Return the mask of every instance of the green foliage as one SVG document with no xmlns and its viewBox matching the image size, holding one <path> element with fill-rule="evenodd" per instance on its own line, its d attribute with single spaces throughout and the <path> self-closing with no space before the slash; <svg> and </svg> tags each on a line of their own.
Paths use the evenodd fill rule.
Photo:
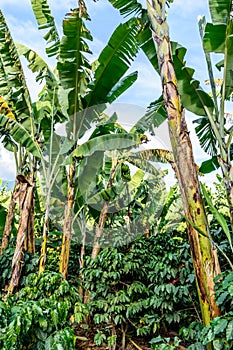
<svg viewBox="0 0 233 350">
<path fill-rule="evenodd" d="M 211 322 L 210 326 L 204 328 L 201 334 L 201 341 L 203 345 L 205 345 L 209 342 L 213 342 L 213 348 L 217 350 L 224 349 L 232 349 L 233 343 L 233 314 L 232 312 L 227 315 L 226 315 L 219 317 L 214 318 Z"/>
<path fill-rule="evenodd" d="M 103 345 L 101 344 L 106 340 L 106 336 L 103 332 L 99 331 L 98 331 L 96 335 L 94 337 L 94 341 L 97 346 Z"/>
<path fill-rule="evenodd" d="M 170 338 L 164 338 L 160 336 L 157 337 L 152 339 L 150 342 L 151 345 L 153 350 L 173 350 L 177 349 L 178 344 L 179 346 L 180 341 L 176 336 L 172 342 Z"/>
<path fill-rule="evenodd" d="M 64 90 L 68 90 L 68 115 L 70 116 L 82 109 L 81 97 L 85 95 L 88 82 L 89 82 L 90 66 L 84 53 L 91 53 L 87 44 L 87 40 L 92 40 L 91 34 L 86 27 L 84 21 L 87 16 L 85 11 L 82 7 L 74 9 L 67 15 L 63 21 L 63 31 L 64 35 L 61 41 L 59 56 L 57 67 L 61 84 Z M 72 137 L 77 137 L 76 134 Z"/>
<path fill-rule="evenodd" d="M 214 318 L 211 322 L 210 326 L 204 328 L 201 334 L 201 340 L 204 345 L 209 341 L 213 341 L 213 345 L 215 350 L 222 349 L 232 349 L 233 345 L 233 271 L 227 271 L 218 276 L 215 280 L 216 302 L 219 306 L 223 313 L 223 315 L 219 317 Z"/>
<path fill-rule="evenodd" d="M 30 113 L 29 109 L 30 107 L 30 99 L 28 90 L 26 86 L 26 83 L 21 64 L 14 41 L 13 41 L 8 27 L 4 17 L 0 10 L 0 48 L 1 52 L 0 67 L 0 73 L 2 80 L 1 85 L 0 83 L 1 95 L 7 96 L 7 101 L 13 105 L 13 110 L 16 114 L 18 119 L 21 120 L 29 117 Z"/>
<path fill-rule="evenodd" d="M 217 180 L 214 184 L 215 186 L 214 191 L 206 188 L 206 193 L 209 199 L 209 204 L 206 200 L 206 208 L 209 225 L 212 238 L 216 245 L 219 250 L 219 259 L 221 267 L 223 270 L 229 267 L 229 261 L 225 260 L 227 256 L 232 264 L 231 254 L 232 256 L 231 241 L 231 237 L 229 236 L 227 228 L 231 229 L 228 205 L 223 179 L 217 174 Z M 219 225 L 222 219 L 223 225 Z M 216 210 L 218 214 L 215 215 Z M 226 255 L 224 257 L 223 253 Z"/>
<path fill-rule="evenodd" d="M 233 271 L 225 271 L 225 272 L 221 274 L 222 275 L 216 277 L 215 282 L 216 282 L 215 289 L 216 294 L 215 295 L 216 301 L 222 311 L 226 311 L 225 312 L 233 310 Z"/>
<path fill-rule="evenodd" d="M 12 261 L 15 249 L 13 245 L 14 244 L 11 244 L 5 251 L 4 249 L 1 255 L 0 253 L 0 288 L 3 289 L 7 286 L 10 280 L 12 271 Z M 22 271 L 22 274 L 25 276 L 33 272 L 37 269 L 38 260 L 38 256 L 36 255 L 28 254 L 25 250 L 24 255 L 24 263 Z M 25 284 L 21 281 L 21 286 Z M 12 243 L 14 243 L 16 243 L 14 239 Z"/>
<path fill-rule="evenodd" d="M 161 328 L 187 322 L 191 318 L 192 306 L 190 297 L 193 292 L 193 276 L 191 263 L 188 248 L 181 237 L 181 242 L 177 241 L 175 236 L 169 239 L 161 234 L 159 234 L 148 239 L 141 238 L 128 246 L 123 248 L 110 248 L 102 250 L 94 260 L 89 258 L 86 259 L 85 267 L 81 272 L 84 279 L 84 287 L 90 291 L 90 307 L 93 314 L 94 323 L 100 327 L 106 326 L 113 320 L 116 326 L 123 324 L 127 325 L 139 336 L 143 336 L 151 334 Z"/>
<path fill-rule="evenodd" d="M 74 287 L 70 286 L 68 282 L 64 280 L 62 276 L 58 273 L 48 272 L 40 275 L 34 274 L 30 274 L 25 281 L 25 287 L 21 288 L 18 295 L 9 296 L 4 304 L 3 300 L 0 305 L 1 309 L 3 327 L 0 334 L 0 343 L 1 347 L 7 350 L 28 348 L 33 349 L 65 349 L 69 350 L 74 349 L 75 343 L 75 339 L 74 332 L 71 327 L 69 319 L 73 313 L 74 304 L 79 301 L 79 297 L 77 291 Z"/>
<path fill-rule="evenodd" d="M 0 236 L 1 238 L 4 229 L 8 206 L 11 195 L 11 191 L 8 188 L 8 183 L 2 184 L 2 179 L 0 179 Z"/>
<path fill-rule="evenodd" d="M 19 123 L 17 120 L 11 119 L 1 114 L 0 115 L 0 128 L 4 130 L 6 133 L 10 131 L 11 136 L 15 142 L 19 143 L 26 148 L 28 152 L 39 158 L 41 157 L 41 153 L 40 148 L 39 148 L 37 143 L 35 142 L 31 136 L 29 130 L 28 132 L 29 126 L 28 121 L 23 122 Z"/>
<path fill-rule="evenodd" d="M 230 232 L 227 222 L 227 221 L 221 213 L 215 208 L 214 204 L 205 187 L 202 183 L 201 186 L 201 187 L 203 195 L 208 205 L 211 212 L 225 234 L 227 238 L 232 251 L 233 253 L 232 240 Z"/>
<path fill-rule="evenodd" d="M 53 16 L 52 15 L 50 9 L 46 0 L 37 1 L 35 0 L 31 0 L 32 9 L 33 9 L 35 17 L 37 21 L 38 27 L 41 31 L 46 29 L 48 30 L 44 37 L 46 41 L 48 46 L 46 49 L 46 51 L 49 57 L 53 56 L 58 53 L 60 41 L 58 33 Z"/>
<path fill-rule="evenodd" d="M 188 347 L 188 350 L 203 350 L 208 342 L 213 342 L 213 348 L 216 350 L 232 349 L 233 345 L 233 271 L 226 271 L 215 278 L 215 296 L 217 305 L 219 306 L 222 312 L 222 316 L 215 317 L 210 323 L 210 326 L 204 327 L 199 323 L 191 323 L 188 328 L 184 327 L 180 330 L 180 334 L 182 338 L 190 342 L 194 343 Z"/>
<path fill-rule="evenodd" d="M 94 76 L 94 80 L 90 86 L 91 90 L 86 99 L 88 106 L 94 105 L 100 103 L 113 101 L 120 93 L 116 93 L 116 86 L 129 67 L 131 63 L 137 55 L 139 48 L 136 39 L 136 37 L 139 31 L 140 27 L 136 19 L 131 19 L 126 22 L 119 25 L 114 32 L 109 40 L 108 44 L 101 53 L 98 59 L 98 64 Z M 131 75 L 130 86 L 135 79 Z M 123 92 L 122 85 L 123 81 L 121 79 L 121 83 L 119 87 Z M 127 79 L 127 86 L 129 81 Z M 125 85 L 126 81 L 124 81 Z"/>
</svg>

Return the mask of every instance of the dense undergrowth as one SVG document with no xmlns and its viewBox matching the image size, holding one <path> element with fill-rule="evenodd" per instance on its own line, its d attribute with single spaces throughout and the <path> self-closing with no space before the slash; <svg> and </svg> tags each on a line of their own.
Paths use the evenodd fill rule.
<svg viewBox="0 0 233 350">
<path fill-rule="evenodd" d="M 222 316 L 215 318 L 209 327 L 203 328 L 200 318 L 200 313 L 191 258 L 185 230 L 181 222 L 176 228 L 169 229 L 169 235 L 162 231 L 148 237 L 143 235 L 135 241 L 124 246 L 102 249 L 95 259 L 91 259 L 87 249 L 84 268 L 79 269 L 79 259 L 80 245 L 73 242 L 70 259 L 70 273 L 67 281 L 58 273 L 59 251 L 60 242 L 51 239 L 48 254 L 48 261 L 45 273 L 37 275 L 39 256 L 25 253 L 23 276 L 18 292 L 12 295 L 7 295 L 6 288 L 11 276 L 11 264 L 14 247 L 14 238 L 9 248 L 0 255 L 0 282 L 2 290 L 0 306 L 0 348 L 5 350 L 34 349 L 80 349 L 93 342 L 95 347 L 125 349 L 132 339 L 134 343 L 143 339 L 150 348 L 157 349 L 179 349 L 179 345 L 190 350 L 202 350 L 208 342 L 213 341 L 214 349 L 231 349 L 233 345 L 233 272 L 229 272 L 226 259 L 222 255 L 221 262 L 223 273 L 216 280 L 216 300 L 222 311 Z M 213 217 L 209 213 L 211 222 L 213 237 L 225 252 L 229 254 L 228 247 Z M 217 200 L 223 211 L 224 198 L 219 186 Z"/>
</svg>

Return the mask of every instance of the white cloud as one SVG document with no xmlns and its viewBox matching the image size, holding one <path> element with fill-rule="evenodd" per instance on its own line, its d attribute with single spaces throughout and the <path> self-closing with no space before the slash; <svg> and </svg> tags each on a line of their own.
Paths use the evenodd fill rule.
<svg viewBox="0 0 233 350">
<path fill-rule="evenodd" d="M 7 15 L 7 23 L 9 27 L 12 36 L 14 40 L 24 44 L 34 50 L 45 59 L 47 60 L 47 57 L 45 53 L 45 41 L 43 38 L 43 32 L 38 30 L 35 22 L 30 17 L 24 20 L 15 17 L 11 15 Z"/>
<path fill-rule="evenodd" d="M 130 68 L 127 74 L 129 74 L 135 71 L 138 71 L 138 78 L 136 81 L 119 99 L 120 102 L 129 103 L 139 105 L 145 107 L 149 105 L 153 101 L 160 97 L 161 93 L 161 82 L 160 78 L 150 63 L 146 61 L 143 54 L 139 54 L 135 61 Z"/>
<path fill-rule="evenodd" d="M 156 92 L 161 91 L 161 81 L 159 76 L 152 67 L 153 66 L 148 65 L 148 63 L 137 62 L 134 67 L 138 70 L 139 74 L 138 79 L 138 84 L 140 84 L 140 86 L 141 90 L 148 93 L 152 91 Z"/>
<path fill-rule="evenodd" d="M 14 158 L 13 153 L 6 150 L 1 142 L 0 143 L 0 178 L 4 180 L 13 180 L 15 179 L 16 171 Z"/>
</svg>

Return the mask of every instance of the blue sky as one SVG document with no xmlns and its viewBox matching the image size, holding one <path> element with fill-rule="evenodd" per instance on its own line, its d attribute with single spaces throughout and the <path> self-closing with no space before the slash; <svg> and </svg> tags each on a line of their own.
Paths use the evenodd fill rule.
<svg viewBox="0 0 233 350">
<path fill-rule="evenodd" d="M 208 78 L 206 70 L 204 56 L 202 52 L 198 29 L 197 18 L 198 15 L 204 15 L 209 19 L 208 6 L 208 0 L 175 0 L 169 10 L 168 18 L 171 40 L 177 41 L 188 49 L 186 60 L 188 65 L 196 70 L 195 77 L 200 80 L 203 87 L 205 87 L 204 80 Z M 14 39 L 25 44 L 34 49 L 44 57 L 44 42 L 41 33 L 37 31 L 36 23 L 34 19 L 29 0 L 1 0 L 1 8 L 9 26 Z M 96 2 L 88 0 L 86 2 L 91 20 L 87 25 L 91 32 L 94 40 L 90 45 L 93 52 L 93 58 L 96 58 L 101 50 L 104 46 L 116 26 L 125 19 L 120 16 L 117 10 L 115 10 L 107 0 L 100 0 Z M 136 104 L 145 108 L 149 103 L 158 97 L 161 93 L 161 86 L 159 78 L 154 71 L 142 53 L 140 53 L 130 69 L 131 72 L 137 70 L 139 74 L 137 82 L 117 102 Z M 64 15 L 69 9 L 77 6 L 77 1 L 70 0 L 64 1 L 48 0 L 60 32 L 61 34 L 61 25 Z M 0 178 L 9 179 L 14 179 L 14 169 L 11 157 L 1 147 L 0 154 Z M 187 112 L 187 119 L 190 131 L 197 163 L 206 157 L 204 152 L 199 148 L 192 121 L 196 118 Z M 37 91 L 31 74 L 27 72 L 27 80 L 34 99 Z M 144 5 L 146 1 L 141 1 Z"/>
<path fill-rule="evenodd" d="M 197 15 L 208 14 L 207 0 L 175 0 L 170 9 L 168 19 L 170 27 L 170 31 L 171 39 L 180 43 L 188 48 L 187 61 L 190 66 L 196 68 L 196 78 L 203 79 L 206 73 L 203 74 L 203 62 L 204 57 L 201 51 L 201 45 L 199 37 L 197 22 Z M 38 33 L 29 0 L 1 0 L 1 8 L 6 18 L 14 39 L 22 42 L 33 48 L 43 54 L 43 49 L 44 43 L 41 33 Z M 90 44 L 95 58 L 106 43 L 114 29 L 120 22 L 125 20 L 118 13 L 107 0 L 99 0 L 95 2 L 91 0 L 86 1 L 91 20 L 87 25 L 93 35 L 94 41 Z M 120 102 L 135 103 L 135 96 L 137 96 L 137 100 L 140 105 L 146 105 L 154 99 L 160 92 L 160 82 L 150 65 L 141 52 L 130 70 L 139 70 L 139 75 L 138 82 L 125 94 L 121 98 Z M 61 33 L 61 23 L 65 13 L 76 6 L 77 1 L 72 0 L 62 1 L 48 0 Z M 141 1 L 144 5 L 146 1 Z"/>
</svg>

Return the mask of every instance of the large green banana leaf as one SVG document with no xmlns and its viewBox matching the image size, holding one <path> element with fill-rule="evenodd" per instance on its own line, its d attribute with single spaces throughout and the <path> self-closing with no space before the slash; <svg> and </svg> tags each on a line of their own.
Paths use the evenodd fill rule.
<svg viewBox="0 0 233 350">
<path fill-rule="evenodd" d="M 91 40 L 92 39 L 84 24 L 83 19 L 76 17 L 76 20 L 70 16 L 65 23 L 64 32 L 65 36 L 63 39 L 61 45 L 60 61 L 58 64 L 60 79 L 64 89 L 71 89 L 69 96 L 70 105 L 69 110 L 70 119 L 72 119 L 71 124 L 73 124 L 75 117 L 76 127 L 76 138 L 80 137 L 89 129 L 92 122 L 100 112 L 98 107 L 101 103 L 112 102 L 134 83 L 137 76 L 136 72 L 124 77 L 125 74 L 138 51 L 138 47 L 134 35 L 138 29 L 138 25 L 135 20 L 129 21 L 123 24 L 120 24 L 111 37 L 107 45 L 101 53 L 97 61 L 97 67 L 94 73 L 94 77 L 90 81 L 90 66 L 83 52 L 87 52 L 89 50 L 85 39 Z M 77 31 L 77 39 L 71 36 Z M 93 109 L 96 104 L 98 113 Z M 74 60 L 74 51 L 76 55 Z"/>
<path fill-rule="evenodd" d="M 8 27 L 4 17 L 0 10 L 0 46 L 1 58 L 0 63 L 1 65 L 0 70 L 1 78 L 3 78 L 4 82 L 1 81 L 0 86 L 0 95 L 3 95 L 6 99 L 9 105 L 12 105 L 13 112 L 15 113 L 18 120 L 27 118 L 32 116 L 31 99 L 27 87 L 23 71 L 16 47 L 12 38 Z"/>
<path fill-rule="evenodd" d="M 159 74 L 159 70 L 157 54 L 152 36 L 150 25 L 150 23 L 148 22 L 144 25 L 143 29 L 138 35 L 137 39 L 140 46 L 144 53 L 147 57 L 149 61 L 152 65 L 156 72 Z"/>
<path fill-rule="evenodd" d="M 24 74 L 16 47 L 14 41 L 13 41 L 4 17 L 0 10 L 0 50 L 1 54 L 0 63 L 0 73 L 1 77 L 0 90 L 0 95 L 2 95 L 6 102 L 10 107 L 11 113 L 4 113 L 3 109 L 0 118 L 0 133 L 3 138 L 3 143 L 6 148 L 11 151 L 17 151 L 17 144 L 24 146 L 28 152 L 30 152 L 36 157 L 41 158 L 40 150 L 37 144 L 34 140 L 34 115 L 31 100 L 24 75 Z"/>
<path fill-rule="evenodd" d="M 86 93 L 87 84 L 90 78 L 89 76 L 91 67 L 84 53 L 90 52 L 86 40 L 92 40 L 91 34 L 87 29 L 85 25 L 84 20 L 81 16 L 79 9 L 74 9 L 71 13 L 67 14 L 63 22 L 63 29 L 64 35 L 61 42 L 59 60 L 57 67 L 59 74 L 61 84 L 64 89 L 68 89 L 69 93 L 68 97 L 69 101 L 69 107 L 68 112 L 69 116 L 74 115 L 79 111 L 83 109 L 81 99 Z"/>
<path fill-rule="evenodd" d="M 111 103 L 113 102 L 124 92 L 137 80 L 138 74 L 137 72 L 134 72 L 126 76 L 119 80 L 116 84 L 111 90 L 108 94 L 106 98 L 106 102 Z"/>
<path fill-rule="evenodd" d="M 33 73 L 37 73 L 36 80 L 36 81 L 40 82 L 44 79 L 48 79 L 55 80 L 55 77 L 53 72 L 46 62 L 33 50 L 21 43 L 16 42 L 15 44 L 19 55 L 23 55 L 27 60 L 29 64 L 28 67 Z"/>
<path fill-rule="evenodd" d="M 73 157 L 77 158 L 81 158 L 91 156 L 96 152 L 103 151 L 101 152 L 107 151 L 125 149 L 141 144 L 141 135 L 137 134 L 132 134 L 124 133 L 126 134 L 120 133 L 122 134 L 111 134 L 99 136 L 92 139 L 86 142 L 75 149 L 71 154 L 66 162 L 66 164 L 73 161 L 72 160 Z"/>
<path fill-rule="evenodd" d="M 228 20 L 230 12 L 231 12 L 232 4 L 232 0 L 209 0 L 209 6 L 211 17 L 213 24 L 226 24 Z"/>
<path fill-rule="evenodd" d="M 209 95 L 203 91 L 203 90 L 200 86 L 200 82 L 194 79 L 194 69 L 187 67 L 184 58 L 187 50 L 176 42 L 172 42 L 172 51 L 175 69 L 178 82 L 178 87 L 184 107 L 195 114 L 202 116 L 207 116 L 207 111 L 212 114 L 214 106 L 213 102 Z M 136 1 L 116 0 L 109 0 L 112 5 L 118 9 L 119 9 L 122 14 L 136 14 L 141 16 L 142 20 L 143 30 L 139 33 L 137 38 L 139 44 L 156 71 L 159 72 L 156 50 L 153 41 L 148 17 L 142 7 L 141 4 Z"/>
<path fill-rule="evenodd" d="M 196 120 L 194 120 L 194 123 L 198 125 L 195 128 L 200 144 L 204 151 L 211 155 L 212 156 L 217 154 L 218 152 L 218 148 L 216 142 L 216 138 L 210 123 L 208 117 L 203 117 Z"/>
<path fill-rule="evenodd" d="M 119 10 L 121 14 L 126 16 L 129 15 L 134 15 L 141 14 L 142 10 L 142 5 L 136 0 L 109 0 L 109 1 L 115 8 Z"/>
<path fill-rule="evenodd" d="M 2 114 L 0 114 L 0 129 L 3 129 L 6 134 L 10 133 L 10 135 L 16 143 L 21 144 L 24 148 L 25 146 L 26 150 L 38 158 L 41 158 L 41 154 L 40 149 L 38 145 L 34 140 L 30 133 L 28 131 L 29 127 L 28 122 L 28 120 L 19 122 L 17 120 L 13 119 L 7 117 Z"/>
<path fill-rule="evenodd" d="M 47 43 L 47 46 L 46 51 L 49 57 L 56 55 L 58 53 L 60 42 L 58 31 L 55 24 L 54 18 L 51 13 L 50 8 L 47 2 L 47 0 L 31 0 L 31 3 L 34 14 L 37 21 L 38 27 L 39 29 L 43 30 L 47 29 L 48 30 L 44 37 Z"/>
<path fill-rule="evenodd" d="M 205 33 L 203 39 L 203 47 L 206 52 L 212 52 L 224 54 L 223 66 L 224 68 L 224 96 L 222 96 L 224 100 L 228 100 L 233 92 L 233 22 L 232 18 L 229 18 L 228 24 L 217 24 L 207 23 L 205 29 Z"/>
<path fill-rule="evenodd" d="M 178 87 L 182 102 L 183 106 L 188 110 L 198 115 L 203 116 L 207 116 L 207 109 L 211 115 L 214 109 L 213 101 L 209 95 L 200 87 L 200 82 L 194 78 L 194 69 L 187 67 L 184 59 L 187 49 L 175 42 L 172 42 L 172 50 L 175 70 L 178 83 Z"/>
<path fill-rule="evenodd" d="M 119 25 L 111 36 L 107 45 L 101 53 L 98 59 L 98 65 L 94 75 L 94 81 L 88 86 L 90 90 L 86 97 L 87 106 L 90 106 L 107 102 L 112 90 L 123 76 L 138 53 L 138 47 L 136 37 L 140 27 L 136 19 L 133 19 Z M 115 96 L 119 95 L 119 93 Z"/>
<path fill-rule="evenodd" d="M 137 122 L 132 128 L 130 132 L 137 132 L 144 133 L 149 130 L 151 132 L 152 136 L 155 132 L 154 128 L 156 128 L 160 126 L 167 118 L 166 110 L 165 110 L 163 97 L 161 96 L 159 99 L 151 103 L 147 108 L 145 115 L 137 121 Z"/>
<path fill-rule="evenodd" d="M 56 74 L 40 56 L 35 51 L 20 43 L 16 43 L 17 50 L 19 54 L 25 57 L 28 62 L 28 68 L 34 73 L 36 73 L 36 81 L 41 83 L 45 83 L 41 91 L 38 96 L 39 98 L 33 105 L 34 114 L 36 122 L 39 124 L 46 140 L 50 137 L 51 125 L 51 119 L 53 113 L 53 122 L 55 123 L 58 121 L 63 121 L 62 115 L 63 109 L 61 105 L 62 102 L 59 96 L 60 91 L 61 92 L 62 88 L 59 84 L 58 78 Z"/>
</svg>

